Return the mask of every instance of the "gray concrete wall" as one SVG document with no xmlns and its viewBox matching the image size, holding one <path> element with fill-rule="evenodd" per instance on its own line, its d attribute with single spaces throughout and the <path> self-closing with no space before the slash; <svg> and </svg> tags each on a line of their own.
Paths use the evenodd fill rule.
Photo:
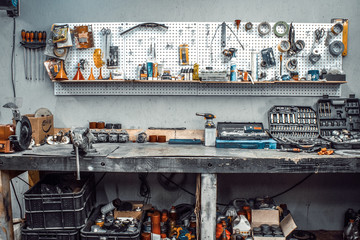
<svg viewBox="0 0 360 240">
<path fill-rule="evenodd" d="M 101 120 L 121 122 L 125 128 L 146 128 L 150 126 L 175 127 L 184 126 L 190 129 L 201 129 L 204 123 L 200 118 L 195 116 L 195 112 L 211 112 L 217 115 L 217 121 L 261 121 L 267 124 L 266 111 L 274 104 L 314 105 L 317 99 L 313 97 L 218 97 L 148 96 L 84 96 L 78 97 L 53 95 L 53 84 L 49 81 L 28 81 L 24 79 L 23 60 L 23 52 L 19 45 L 21 29 L 32 30 L 48 30 L 53 22 L 121 22 L 134 21 L 138 22 L 185 21 L 232 21 L 236 19 L 255 22 L 264 21 L 274 22 L 280 20 L 298 22 L 329 22 L 331 18 L 338 17 L 349 18 L 349 55 L 344 59 L 343 68 L 347 75 L 348 83 L 342 86 L 342 95 L 347 96 L 350 92 L 360 96 L 360 83 L 358 75 L 360 31 L 358 25 L 360 18 L 360 1 L 356 0 L 341 1 L 329 0 L 277 1 L 255 0 L 246 0 L 242 1 L 230 0 L 217 1 L 213 0 L 180 0 L 176 1 L 162 0 L 147 1 L 143 0 L 105 0 L 101 1 L 87 0 L 63 0 L 59 1 L 49 0 L 21 0 L 21 16 L 16 19 L 16 52 L 15 80 L 17 96 L 23 98 L 22 113 L 32 113 L 40 107 L 47 107 L 55 114 L 55 127 L 86 126 L 89 120 Z M 282 202 L 287 202 L 295 212 L 295 217 L 300 227 L 311 229 L 321 228 L 330 229 L 341 229 L 340 212 L 351 206 L 359 208 L 359 185 L 348 184 L 360 178 L 341 175 L 321 175 L 314 179 L 316 183 L 300 188 L 290 197 L 284 194 Z M 5 11 L 0 11 L 0 44 L 1 48 L 0 63 L 0 106 L 6 102 L 5 97 L 12 97 L 10 66 L 13 20 L 7 17 Z M 286 188 L 290 182 L 295 182 L 299 177 L 291 175 L 280 177 L 271 175 L 278 187 L 273 191 Z M 263 188 L 274 188 L 267 180 L 268 175 L 259 175 L 262 183 L 256 182 L 259 187 L 256 195 L 263 194 Z M 9 110 L 0 109 L 0 123 L 10 123 L 11 115 Z M 311 218 L 301 215 L 310 201 L 315 211 Z M 163 191 L 155 186 L 154 200 L 156 204 L 161 204 Z M 253 190 L 251 182 L 242 189 L 242 180 L 240 184 L 234 185 L 233 191 Z M 169 200 L 168 208 L 175 202 L 188 201 L 188 197 L 180 194 L 176 201 Z M 112 192 L 106 183 L 104 192 L 110 192 L 109 199 L 121 192 Z M 127 176 L 125 182 L 137 182 L 137 176 Z M 221 199 L 225 201 L 227 195 L 220 192 Z M 302 195 L 307 200 L 302 201 L 296 194 Z M 123 181 L 122 176 L 118 176 L 120 185 Z M 233 192 L 228 197 L 239 196 Z M 334 184 L 329 184 L 335 179 L 339 180 Z M 336 208 L 336 217 L 332 214 Z M 113 183 L 111 178 L 106 182 Z"/>
</svg>

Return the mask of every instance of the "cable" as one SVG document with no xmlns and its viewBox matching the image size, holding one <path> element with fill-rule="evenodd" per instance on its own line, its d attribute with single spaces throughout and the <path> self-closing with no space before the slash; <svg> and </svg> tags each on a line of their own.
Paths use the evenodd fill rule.
<svg viewBox="0 0 360 240">
<path fill-rule="evenodd" d="M 160 175 L 164 178 L 169 182 L 171 183 L 180 189 L 191 195 L 195 197 L 195 194 L 189 191 L 173 181 L 163 174 L 161 173 L 158 174 Z"/>
<path fill-rule="evenodd" d="M 139 172 L 138 177 L 141 182 L 140 187 L 140 194 L 143 198 L 144 196 L 144 202 L 146 205 L 149 201 L 151 197 L 151 192 L 150 185 L 148 183 L 147 179 L 148 173 L 140 173 Z"/>
<path fill-rule="evenodd" d="M 32 187 L 30 184 L 23 179 L 17 176 L 18 179 L 22 181 L 30 187 Z"/>
<path fill-rule="evenodd" d="M 106 174 L 106 172 L 105 172 L 95 185 L 95 189 L 97 187 L 99 183 L 103 180 Z"/>
<path fill-rule="evenodd" d="M 171 174 L 167 177 L 165 178 L 165 176 L 163 173 L 158 173 L 157 175 L 157 179 L 159 183 L 165 190 L 170 191 L 175 191 L 179 189 L 178 185 L 183 186 L 186 182 L 186 174 L 180 174 L 181 177 L 183 177 L 179 180 L 177 185 L 172 185 L 173 183 L 168 180 L 170 179 L 174 179 L 175 176 L 179 176 L 179 174 L 173 173 L 169 173 Z M 164 181 L 164 177 L 165 179 Z"/>
<path fill-rule="evenodd" d="M 284 194 L 293 189 L 305 181 L 315 173 L 311 173 L 308 175 L 300 181 L 291 187 L 282 192 L 275 195 L 270 198 L 275 198 L 279 196 Z"/>
<path fill-rule="evenodd" d="M 24 217 L 23 216 L 22 208 L 16 192 L 14 185 L 11 179 L 10 181 L 11 185 L 16 199 L 19 207 L 20 214 L 20 218 Z"/>
<path fill-rule="evenodd" d="M 12 82 L 13 94 L 14 98 L 16 98 L 15 83 L 14 78 L 14 64 L 15 58 L 14 60 L 15 44 L 15 39 L 16 25 L 16 21 L 14 16 L 13 19 L 13 42 L 12 49 L 11 66 L 11 78 Z"/>
</svg>

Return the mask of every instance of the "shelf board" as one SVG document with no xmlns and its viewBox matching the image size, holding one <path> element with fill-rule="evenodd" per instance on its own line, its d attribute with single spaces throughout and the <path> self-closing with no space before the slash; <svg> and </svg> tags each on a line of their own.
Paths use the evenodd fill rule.
<svg viewBox="0 0 360 240">
<path fill-rule="evenodd" d="M 118 83 L 130 82 L 143 83 L 192 83 L 211 84 L 215 83 L 220 84 L 218 83 L 225 84 L 252 84 L 252 82 L 248 81 L 238 81 L 234 82 L 228 81 L 195 81 L 173 80 L 62 80 L 58 81 L 56 80 L 52 80 L 52 82 L 59 83 Z M 344 84 L 348 82 L 344 81 L 259 81 L 254 83 L 255 84 L 310 84 L 320 84 L 318 83 L 327 84 Z"/>
</svg>

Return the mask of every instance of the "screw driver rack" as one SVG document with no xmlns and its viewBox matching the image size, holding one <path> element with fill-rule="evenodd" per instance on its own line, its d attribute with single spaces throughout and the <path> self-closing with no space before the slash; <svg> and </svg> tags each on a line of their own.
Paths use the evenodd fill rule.
<svg viewBox="0 0 360 240">
<path fill-rule="evenodd" d="M 354 97 L 356 95 L 350 95 L 349 98 L 330 98 L 327 96 L 322 97 L 324 98 L 318 100 L 317 105 L 318 120 L 319 124 L 320 133 L 321 137 L 331 142 L 333 147 L 337 149 L 356 149 L 360 148 L 360 108 L 359 99 Z"/>
</svg>

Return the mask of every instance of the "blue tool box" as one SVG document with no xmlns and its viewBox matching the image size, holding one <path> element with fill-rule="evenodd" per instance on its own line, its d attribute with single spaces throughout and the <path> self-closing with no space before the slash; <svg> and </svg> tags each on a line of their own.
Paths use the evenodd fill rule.
<svg viewBox="0 0 360 240">
<path fill-rule="evenodd" d="M 216 140 L 216 148 L 233 148 L 252 149 L 276 149 L 277 144 L 275 140 L 271 139 L 261 140 L 222 140 L 218 138 Z"/>
</svg>

